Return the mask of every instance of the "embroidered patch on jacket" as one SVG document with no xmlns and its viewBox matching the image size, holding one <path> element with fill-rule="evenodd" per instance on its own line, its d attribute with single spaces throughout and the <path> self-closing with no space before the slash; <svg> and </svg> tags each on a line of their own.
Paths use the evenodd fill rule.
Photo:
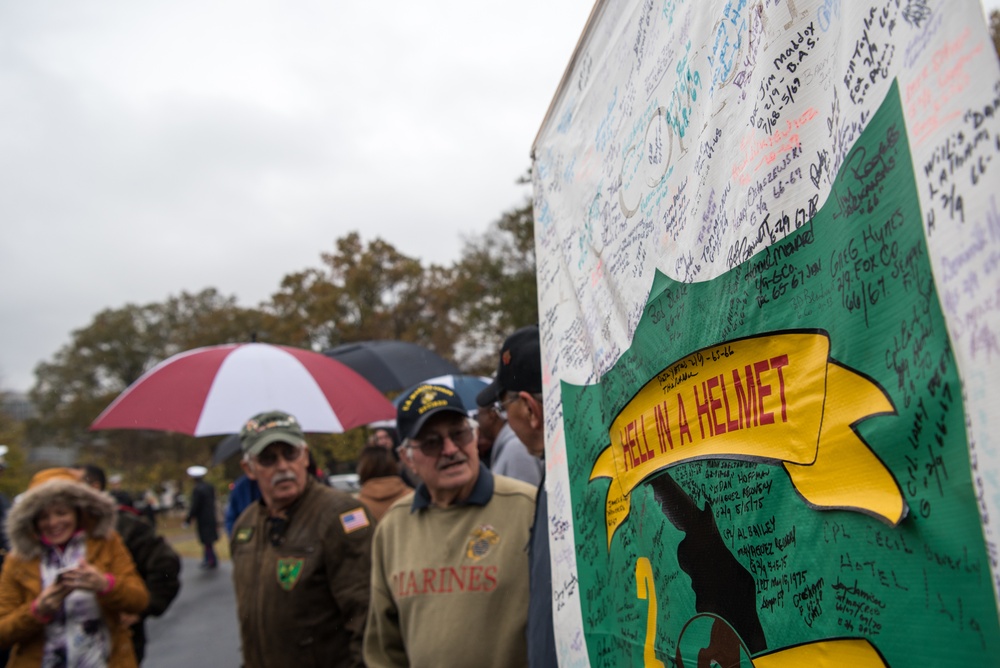
<svg viewBox="0 0 1000 668">
<path fill-rule="evenodd" d="M 499 543 L 500 537 L 494 528 L 490 525 L 483 525 L 471 532 L 471 537 L 467 546 L 467 557 L 475 561 L 477 561 L 488 554 L 493 545 Z"/>
<path fill-rule="evenodd" d="M 340 514 L 340 520 L 344 529 L 345 533 L 350 533 L 356 530 L 370 526 L 370 522 L 363 508 L 358 508 L 351 511 Z"/>
<path fill-rule="evenodd" d="M 277 579 L 280 586 L 287 591 L 291 591 L 293 589 L 300 577 L 303 569 L 304 559 L 300 558 L 279 558 L 277 561 Z"/>
<path fill-rule="evenodd" d="M 254 529 L 251 527 L 246 527 L 238 530 L 235 535 L 233 540 L 237 543 L 248 542 L 252 536 Z"/>
</svg>

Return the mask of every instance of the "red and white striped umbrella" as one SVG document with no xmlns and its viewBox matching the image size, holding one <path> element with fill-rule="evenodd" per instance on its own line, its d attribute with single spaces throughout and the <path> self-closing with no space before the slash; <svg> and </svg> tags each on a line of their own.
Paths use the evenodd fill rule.
<svg viewBox="0 0 1000 668">
<path fill-rule="evenodd" d="M 144 429 L 177 432 L 197 436 L 237 433 L 251 416 L 263 411 L 282 410 L 295 416 L 306 432 L 336 433 L 395 416 L 395 408 L 373 385 L 347 366 L 321 354 L 298 348 L 260 343 L 248 343 L 204 347 L 177 354 L 160 363 L 132 384 L 107 407 L 91 425 L 89 429 Z"/>
</svg>

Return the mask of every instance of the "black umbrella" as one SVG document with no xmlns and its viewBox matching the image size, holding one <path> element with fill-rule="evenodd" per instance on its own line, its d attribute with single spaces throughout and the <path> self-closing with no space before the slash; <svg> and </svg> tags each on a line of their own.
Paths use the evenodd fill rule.
<svg viewBox="0 0 1000 668">
<path fill-rule="evenodd" d="M 324 354 L 350 367 L 382 392 L 400 391 L 428 378 L 450 374 L 461 374 L 459 368 L 432 351 L 414 343 L 392 340 L 372 340 L 341 345 L 324 351 Z"/>
<path fill-rule="evenodd" d="M 241 447 L 241 440 L 239 434 L 230 434 L 221 440 L 216 447 L 214 453 L 212 463 L 213 466 L 221 463 L 240 451 Z"/>
</svg>

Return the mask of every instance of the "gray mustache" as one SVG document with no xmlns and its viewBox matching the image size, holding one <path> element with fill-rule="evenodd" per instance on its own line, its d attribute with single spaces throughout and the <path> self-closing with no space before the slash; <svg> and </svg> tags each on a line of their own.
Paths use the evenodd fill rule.
<svg viewBox="0 0 1000 668">
<path fill-rule="evenodd" d="M 284 481 L 288 480 L 295 481 L 297 476 L 292 472 L 286 471 L 284 472 L 279 472 L 274 475 L 271 480 L 271 485 L 276 485 Z"/>
<path fill-rule="evenodd" d="M 468 459 L 464 457 L 458 456 L 456 457 L 452 457 L 445 460 L 439 462 L 438 467 L 439 470 L 451 464 L 458 463 L 464 463 Z"/>
</svg>

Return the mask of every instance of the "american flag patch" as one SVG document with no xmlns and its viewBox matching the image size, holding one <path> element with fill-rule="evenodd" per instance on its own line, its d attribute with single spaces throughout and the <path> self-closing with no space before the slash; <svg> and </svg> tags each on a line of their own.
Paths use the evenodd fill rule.
<svg viewBox="0 0 1000 668">
<path fill-rule="evenodd" d="M 370 526 L 369 520 L 363 508 L 358 508 L 340 515 L 340 520 L 343 526 L 345 533 L 349 533 L 362 528 Z"/>
</svg>

